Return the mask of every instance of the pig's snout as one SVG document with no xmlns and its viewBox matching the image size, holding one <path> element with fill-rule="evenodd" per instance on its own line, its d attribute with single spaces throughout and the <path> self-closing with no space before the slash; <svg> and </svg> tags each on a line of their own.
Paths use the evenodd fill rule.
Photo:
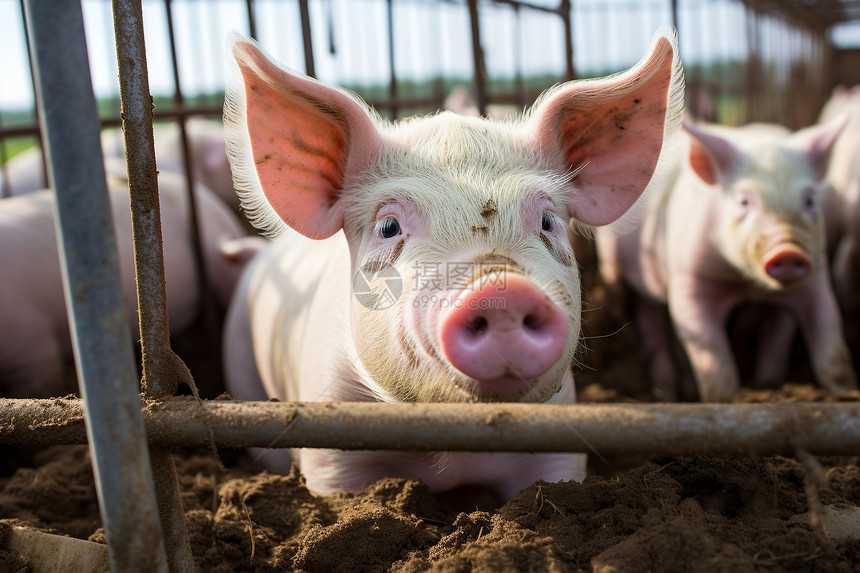
<svg viewBox="0 0 860 573">
<path fill-rule="evenodd" d="M 568 329 L 567 318 L 560 308 L 549 299 L 546 294 L 525 277 L 514 273 L 509 273 L 501 280 L 494 281 L 487 277 L 478 280 L 456 297 L 440 321 L 438 333 L 443 352 L 452 365 L 466 375 L 488 385 L 478 392 L 500 395 L 521 394 L 531 386 L 536 378 L 548 371 L 563 355 L 567 343 Z"/>
<path fill-rule="evenodd" d="M 812 262 L 809 256 L 802 250 L 792 245 L 779 245 L 767 252 L 764 258 L 764 268 L 767 275 L 784 285 L 790 285 L 798 282 L 809 276 L 812 270 Z"/>
</svg>

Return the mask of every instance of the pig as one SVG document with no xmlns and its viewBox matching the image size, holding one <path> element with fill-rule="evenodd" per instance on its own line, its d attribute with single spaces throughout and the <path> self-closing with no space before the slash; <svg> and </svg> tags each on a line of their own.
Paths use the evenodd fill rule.
<svg viewBox="0 0 860 573">
<path fill-rule="evenodd" d="M 683 152 L 673 180 L 654 196 L 641 220 L 625 235 L 606 228 L 597 230 L 597 247 L 602 277 L 609 285 L 629 285 L 636 299 L 635 321 L 652 359 L 651 372 L 655 395 L 664 400 L 677 399 L 678 373 L 671 358 L 666 310 L 693 371 L 699 398 L 704 401 L 728 401 L 741 386 L 726 329 L 729 314 L 742 303 L 765 305 L 764 316 L 780 326 L 764 338 L 770 355 L 786 352 L 795 323 L 807 340 L 814 374 L 821 385 L 836 394 L 856 389 L 857 381 L 843 336 L 841 318 L 829 279 L 824 217 L 820 200 L 829 151 L 844 125 L 844 117 L 831 122 L 792 133 L 770 127 L 735 128 L 686 124 Z M 765 374 L 770 368 L 755 366 Z"/>
<path fill-rule="evenodd" d="M 0 201 L 0 296 L 0 391 L 4 397 L 50 397 L 74 391 L 74 383 L 63 374 L 72 352 L 54 224 L 53 195 L 49 189 Z M 188 328 L 199 312 L 200 293 L 188 217 L 187 197 L 182 176 L 163 172 L 159 177 L 168 307 L 171 331 L 175 334 Z M 204 258 L 214 299 L 225 308 L 245 263 L 268 242 L 260 238 L 246 237 L 237 217 L 205 186 L 199 185 L 195 191 L 201 213 Z M 127 181 L 123 176 L 108 178 L 110 199 L 117 243 L 122 283 L 132 333 L 137 340 L 137 312 L 130 213 Z"/>
<path fill-rule="evenodd" d="M 836 214 L 829 218 L 834 231 L 833 280 L 838 300 L 844 312 L 854 319 L 860 310 L 860 85 L 851 89 L 837 89 L 823 108 L 818 123 L 824 123 L 842 114 L 848 114 L 848 124 L 834 145 L 826 178 L 835 195 Z"/>
<path fill-rule="evenodd" d="M 235 185 L 255 226 L 278 239 L 247 266 L 230 306 L 224 336 L 225 376 L 231 396 L 254 400 L 417 402 L 491 402 L 574 403 L 572 365 L 579 342 L 581 297 L 577 266 L 566 230 L 572 216 L 582 225 L 607 225 L 623 216 L 647 188 L 683 116 L 683 80 L 673 33 L 656 36 L 649 53 L 637 66 L 617 76 L 562 84 L 544 94 L 525 117 L 506 123 L 445 112 L 390 124 L 351 94 L 278 66 L 251 39 L 233 38 L 232 50 L 237 68 L 225 102 L 225 126 Z M 312 492 L 358 491 L 367 483 L 387 476 L 420 479 L 437 493 L 475 486 L 502 501 L 536 480 L 582 480 L 585 454 L 437 453 L 297 449 L 262 451 L 263 463 L 280 472 L 297 462 Z"/>
<path fill-rule="evenodd" d="M 232 184 L 232 179 L 227 158 L 222 126 L 199 118 L 192 118 L 186 121 L 194 179 L 203 184 L 234 209 L 238 209 L 238 198 Z M 40 149 L 34 147 L 23 152 L 10 160 L 4 168 L 5 178 L 0 180 L 0 197 L 22 195 L 44 189 L 48 186 L 43 161 L 43 155 Z M 175 173 L 185 173 L 179 128 L 177 124 L 172 123 L 165 125 L 157 125 L 154 130 L 156 155 L 159 170 Z M 125 158 L 124 142 L 121 132 L 117 130 L 109 130 L 102 133 L 102 148 L 105 159 L 106 174 L 120 176 L 125 174 L 125 161 L 110 161 Z"/>
</svg>

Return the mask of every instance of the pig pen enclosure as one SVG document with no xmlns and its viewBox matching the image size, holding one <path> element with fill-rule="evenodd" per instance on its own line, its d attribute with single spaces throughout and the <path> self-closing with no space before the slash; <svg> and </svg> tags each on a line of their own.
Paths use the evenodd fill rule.
<svg viewBox="0 0 860 573">
<path fill-rule="evenodd" d="M 581 237 L 575 242 L 583 281 L 585 347 L 575 373 L 580 405 L 475 404 L 300 404 L 234 401 L 222 395 L 220 331 L 225 312 L 209 282 L 200 198 L 188 193 L 187 234 L 194 236 L 191 284 L 195 316 L 182 332 L 168 331 L 155 170 L 178 172 L 187 189 L 218 176 L 196 167 L 200 118 L 217 127 L 222 105 L 226 35 L 231 28 L 254 37 L 283 62 L 320 79 L 352 88 L 390 119 L 442 109 L 497 116 L 516 113 L 558 81 L 613 73 L 637 62 L 660 24 L 675 24 L 686 69 L 687 109 L 696 118 L 732 125 L 768 120 L 794 129 L 812 124 L 835 86 L 860 83 L 857 46 L 837 45 L 842 25 L 860 20 L 860 3 L 848 1 L 690 0 L 529 0 L 308 0 L 87 1 L 0 0 L 0 96 L 0 202 L 22 190 L 16 164 L 29 152 L 35 179 L 54 184 L 75 352 L 75 372 L 66 372 L 61 399 L 11 387 L 1 371 L 0 440 L 5 446 L 0 488 L 0 570 L 247 571 L 854 571 L 860 567 L 860 395 L 832 396 L 814 385 L 801 350 L 784 385 L 764 388 L 744 387 L 731 404 L 656 404 L 647 379 L 646 360 L 623 307 L 600 282 L 592 243 Z M 366 486 L 361 492 L 318 497 L 307 490 L 297 469 L 285 476 L 265 472 L 240 448 L 245 446 L 444 451 L 582 451 L 590 455 L 586 482 L 535 483 L 501 506 L 477 490 L 442 499 L 415 480 L 393 477 Z M 124 120 L 136 250 L 142 354 L 129 335 L 104 179 Z M 1 268 L 0 281 L 22 280 Z M 43 278 L 24 278 L 33 290 Z M 152 105 L 157 123 L 153 153 Z M 164 237 L 165 254 L 177 249 Z"/>
</svg>

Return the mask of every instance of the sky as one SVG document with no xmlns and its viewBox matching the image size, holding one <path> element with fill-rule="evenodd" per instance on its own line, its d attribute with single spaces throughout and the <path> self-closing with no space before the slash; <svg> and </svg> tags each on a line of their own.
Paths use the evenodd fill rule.
<svg viewBox="0 0 860 573">
<path fill-rule="evenodd" d="M 311 17 L 317 77 L 327 82 L 371 85 L 387 81 L 390 73 L 387 34 L 387 3 L 383 0 L 310 0 Z M 421 79 L 439 75 L 467 77 L 473 76 L 469 17 L 464 2 L 395 1 L 394 7 L 395 68 L 399 77 Z M 646 52 L 655 31 L 671 21 L 670 0 L 574 0 L 574 62 L 577 70 L 621 70 L 635 63 Z M 247 9 L 244 0 L 173 0 L 173 12 L 179 44 L 180 75 L 185 95 L 222 90 L 225 82 L 226 38 L 233 31 L 248 33 Z M 492 77 L 512 76 L 518 67 L 527 74 L 564 74 L 564 31 L 559 17 L 523 9 L 519 18 L 510 7 L 494 5 L 481 9 L 481 34 L 488 70 Z M 681 56 L 688 63 L 716 57 L 742 58 L 746 50 L 742 7 L 736 0 L 690 0 L 680 3 Z M 33 99 L 19 0 L 0 0 L 0 110 L 32 106 Z M 255 5 L 259 42 L 280 62 L 299 71 L 305 70 L 297 0 L 256 0 Z M 82 4 L 94 87 L 99 98 L 119 93 L 109 0 L 82 0 Z M 154 94 L 172 94 L 173 86 L 164 2 L 160 0 L 142 0 L 151 90 Z M 860 44 L 860 26 L 836 34 L 840 42 Z M 531 0 L 534 4 L 556 6 L 559 0 Z M 768 27 L 764 39 L 775 31 Z"/>
</svg>

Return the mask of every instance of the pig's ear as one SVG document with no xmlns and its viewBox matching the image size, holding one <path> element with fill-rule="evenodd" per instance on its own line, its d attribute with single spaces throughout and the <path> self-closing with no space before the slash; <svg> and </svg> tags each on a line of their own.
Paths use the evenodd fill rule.
<svg viewBox="0 0 860 573">
<path fill-rule="evenodd" d="M 282 227 L 281 221 L 306 236 L 317 239 L 329 237 L 342 228 L 344 206 L 341 197 L 346 181 L 367 167 L 380 148 L 380 138 L 370 111 L 357 97 L 299 74 L 288 72 L 272 62 L 254 41 L 235 37 L 232 42 L 232 53 L 238 66 L 237 78 L 227 92 L 224 116 L 228 149 L 235 185 L 250 221 L 268 235 L 276 235 Z"/>
<path fill-rule="evenodd" d="M 716 135 L 708 133 L 685 122 L 684 129 L 689 135 L 690 144 L 688 161 L 691 167 L 701 180 L 710 185 L 714 185 L 724 179 L 728 172 L 732 170 L 739 160 L 740 155 L 736 148 L 728 141 Z"/>
<path fill-rule="evenodd" d="M 830 154 L 834 144 L 846 126 L 850 117 L 848 113 L 842 113 L 825 123 L 802 129 L 791 136 L 790 142 L 792 146 L 805 156 L 816 171 L 816 175 L 820 178 L 824 177 L 828 165 Z"/>
<path fill-rule="evenodd" d="M 555 168 L 566 173 L 579 172 L 572 181 L 569 208 L 570 215 L 584 224 L 598 226 L 613 222 L 626 212 L 648 187 L 668 139 L 674 135 L 681 123 L 683 111 L 683 73 L 673 32 L 656 36 L 648 55 L 629 71 L 601 79 L 575 81 L 564 84 L 542 96 L 533 109 L 529 121 L 530 135 Z"/>
</svg>

